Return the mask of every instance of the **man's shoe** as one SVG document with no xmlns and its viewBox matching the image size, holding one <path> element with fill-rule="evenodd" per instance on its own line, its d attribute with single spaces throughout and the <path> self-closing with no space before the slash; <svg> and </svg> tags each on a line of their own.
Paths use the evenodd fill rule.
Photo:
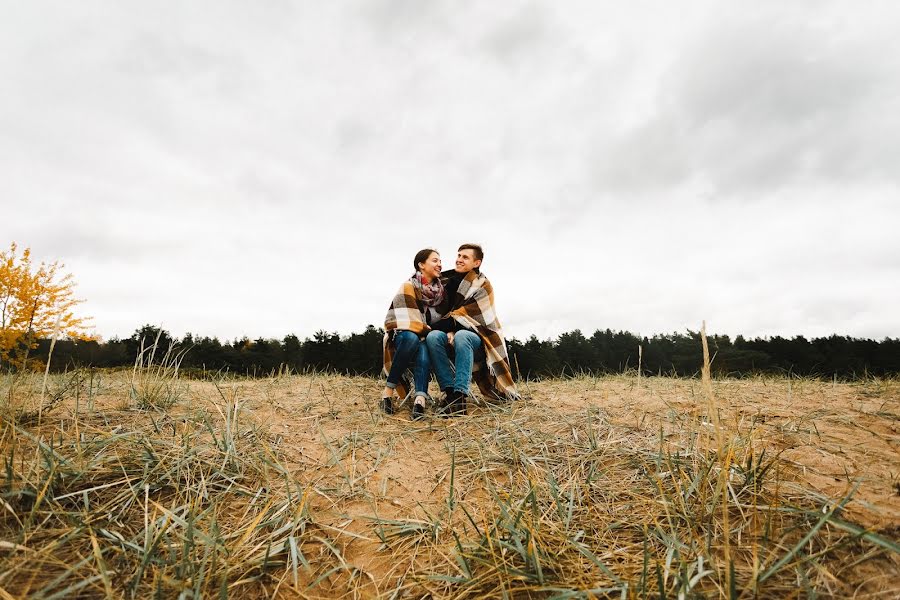
<svg viewBox="0 0 900 600">
<path fill-rule="evenodd" d="M 441 416 L 446 417 L 460 416 L 466 414 L 466 394 L 457 390 L 454 390 L 448 394 L 441 412 Z"/>
<path fill-rule="evenodd" d="M 424 405 L 414 403 L 412 407 L 411 415 L 413 420 L 420 420 L 424 419 L 425 415 L 425 409 Z"/>
<path fill-rule="evenodd" d="M 457 391 L 453 404 L 449 408 L 449 416 L 466 416 L 466 401 L 467 395 L 463 392 Z"/>
<path fill-rule="evenodd" d="M 394 410 L 393 401 L 391 397 L 382 397 L 381 408 L 383 412 L 389 415 L 394 415 Z"/>
<path fill-rule="evenodd" d="M 443 400 L 440 405 L 437 409 L 437 414 L 442 417 L 446 418 L 448 415 L 448 411 L 456 396 L 457 392 L 452 388 L 446 388 L 443 390 L 445 395 Z"/>
</svg>

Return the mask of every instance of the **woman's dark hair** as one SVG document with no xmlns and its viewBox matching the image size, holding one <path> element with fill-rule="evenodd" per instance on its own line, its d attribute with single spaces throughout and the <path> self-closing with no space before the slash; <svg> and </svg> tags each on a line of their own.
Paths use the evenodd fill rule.
<svg viewBox="0 0 900 600">
<path fill-rule="evenodd" d="M 416 256 L 413 260 L 413 267 L 417 272 L 419 269 L 419 262 L 425 262 L 431 254 L 433 252 L 440 254 L 438 251 L 431 248 L 425 248 L 424 250 L 420 250 L 416 252 Z"/>
<path fill-rule="evenodd" d="M 432 253 L 438 253 L 435 249 L 427 248 L 423 249 L 416 253 L 413 263 L 415 271 L 419 271 L 419 264 L 426 262 Z"/>
</svg>

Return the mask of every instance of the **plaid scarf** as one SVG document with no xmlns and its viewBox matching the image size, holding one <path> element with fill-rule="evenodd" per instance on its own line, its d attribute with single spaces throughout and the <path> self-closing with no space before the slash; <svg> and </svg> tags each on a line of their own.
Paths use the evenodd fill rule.
<svg viewBox="0 0 900 600">
<path fill-rule="evenodd" d="M 474 363 L 472 376 L 485 398 L 517 400 L 519 396 L 512 377 L 507 351 L 500 323 L 495 314 L 493 289 L 488 279 L 481 273 L 469 271 L 460 283 L 452 300 L 452 306 L 456 307 L 448 314 L 464 327 L 477 333 L 483 342 L 486 357 Z"/>
<path fill-rule="evenodd" d="M 426 284 L 423 279 L 422 273 L 418 271 L 411 277 L 410 281 L 416 289 L 417 297 L 424 306 L 425 320 L 429 324 L 440 318 L 441 314 L 440 310 L 445 300 L 445 289 L 443 284 L 439 279 L 435 279 Z"/>
<path fill-rule="evenodd" d="M 418 271 L 411 277 L 410 281 L 416 288 L 419 292 L 423 303 L 427 306 L 431 307 L 435 307 L 439 305 L 443 302 L 445 293 L 443 283 L 438 279 L 434 279 L 429 283 L 425 283 L 422 273 Z"/>
</svg>

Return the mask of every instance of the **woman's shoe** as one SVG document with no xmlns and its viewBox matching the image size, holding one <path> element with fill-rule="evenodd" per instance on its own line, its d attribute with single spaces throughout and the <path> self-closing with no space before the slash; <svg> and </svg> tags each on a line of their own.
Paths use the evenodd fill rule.
<svg viewBox="0 0 900 600">
<path fill-rule="evenodd" d="M 382 397 L 381 408 L 383 412 L 389 415 L 394 415 L 394 410 L 393 401 L 391 397 Z"/>
</svg>

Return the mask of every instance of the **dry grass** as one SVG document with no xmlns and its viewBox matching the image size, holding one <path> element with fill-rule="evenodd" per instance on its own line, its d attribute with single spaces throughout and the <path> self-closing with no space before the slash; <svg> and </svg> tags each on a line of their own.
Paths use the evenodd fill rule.
<svg viewBox="0 0 900 600">
<path fill-rule="evenodd" d="M 579 378 L 527 384 L 523 402 L 500 406 L 477 405 L 465 418 L 411 422 L 406 411 L 389 418 L 377 412 L 380 381 L 325 375 L 281 376 L 255 381 L 186 381 L 164 372 L 157 383 L 146 372 L 142 390 L 164 383 L 179 391 L 173 402 L 141 402 L 129 372 L 51 377 L 47 397 L 60 397 L 43 413 L 42 424 L 22 417 L 38 409 L 41 379 L 0 382 L 0 395 L 6 404 L 0 435 L 0 597 L 197 597 L 673 598 L 896 597 L 900 592 L 900 383 L 891 380 L 839 385 L 806 380 L 770 379 L 701 381 L 627 377 Z"/>
</svg>

